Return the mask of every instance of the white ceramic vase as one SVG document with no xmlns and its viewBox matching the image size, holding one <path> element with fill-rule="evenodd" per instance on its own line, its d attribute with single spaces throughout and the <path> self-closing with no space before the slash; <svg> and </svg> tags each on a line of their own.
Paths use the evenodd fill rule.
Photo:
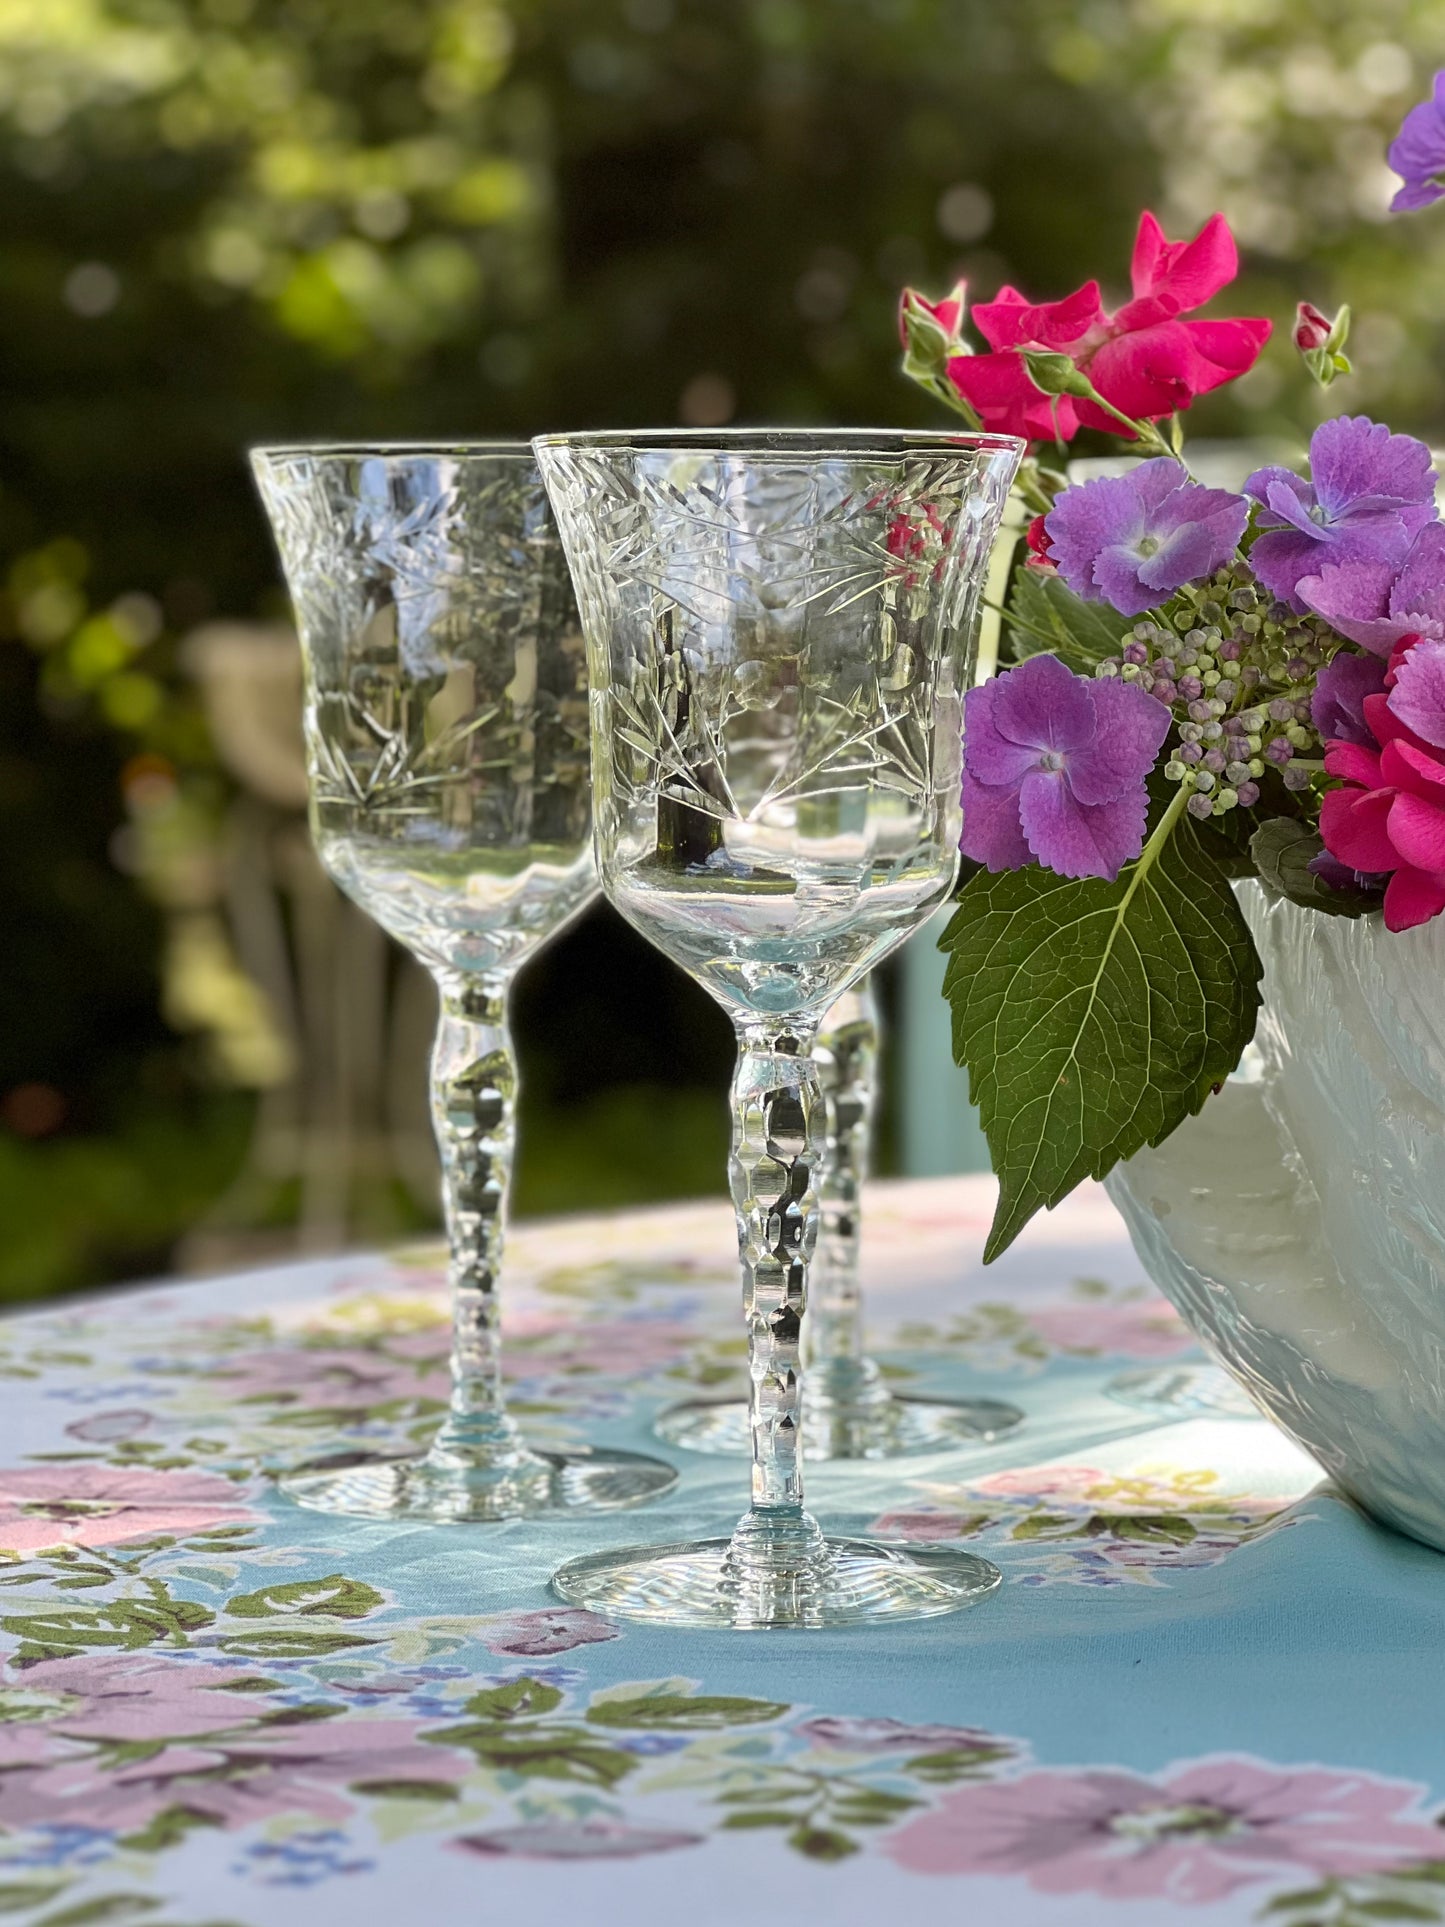
<svg viewBox="0 0 1445 1927">
<path fill-rule="evenodd" d="M 1224 1090 L 1158 1148 L 1138 1153 L 1107 1180 L 1147 1271 L 1206 1344 L 1271 1417 L 1313 1454 L 1343 1489 L 1384 1522 L 1445 1551 L 1445 920 L 1391 936 L 1377 916 L 1354 920 L 1305 911 L 1249 882 L 1237 889 L 1265 965 L 1264 1008 L 1255 1045 Z"/>
</svg>

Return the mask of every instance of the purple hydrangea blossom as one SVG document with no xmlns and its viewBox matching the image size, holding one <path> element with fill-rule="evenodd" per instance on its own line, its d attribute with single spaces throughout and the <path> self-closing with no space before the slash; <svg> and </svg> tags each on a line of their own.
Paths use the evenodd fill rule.
<svg viewBox="0 0 1445 1927">
<path fill-rule="evenodd" d="M 1311 703 L 1311 721 L 1323 741 L 1341 741 L 1374 746 L 1375 739 L 1366 722 L 1363 705 L 1366 696 L 1383 692 L 1385 685 L 1385 664 L 1377 657 L 1342 649 L 1319 671 Z"/>
<path fill-rule="evenodd" d="M 1311 437 L 1308 480 L 1283 466 L 1256 470 L 1245 483 L 1245 493 L 1263 505 L 1262 532 L 1248 556 L 1256 576 L 1276 598 L 1300 614 L 1306 606 L 1298 589 L 1302 578 L 1318 575 L 1325 563 L 1400 562 L 1418 530 L 1436 519 L 1435 479 L 1428 447 L 1414 437 L 1399 435 L 1365 417 L 1339 416 L 1320 425 Z"/>
<path fill-rule="evenodd" d="M 1445 642 L 1425 637 L 1402 654 L 1393 670 L 1393 686 L 1388 701 L 1389 710 L 1422 740 L 1439 749 L 1445 749 Z"/>
<path fill-rule="evenodd" d="M 1208 577 L 1233 555 L 1247 523 L 1248 505 L 1240 495 L 1195 484 L 1182 464 L 1166 457 L 1141 463 L 1123 476 L 1102 478 L 1068 488 L 1059 495 L 1045 521 L 1051 559 L 1070 589 L 1084 599 L 1107 602 L 1123 615 L 1138 615 L 1166 600 L 1187 583 Z"/>
<path fill-rule="evenodd" d="M 1445 70 L 1435 74 L 1431 97 L 1408 111 L 1398 134 L 1386 153 L 1388 164 L 1404 181 L 1390 204 L 1390 212 L 1412 211 L 1429 205 L 1445 195 L 1445 189 L 1438 177 L 1445 173 Z"/>
<path fill-rule="evenodd" d="M 1064 876 L 1112 878 L 1142 851 L 1147 808 L 1145 781 L 1169 730 L 1171 717 L 1163 704 L 1128 682 L 1076 676 L 1053 656 L 1038 655 L 966 694 L 962 853 L 995 872 L 1038 862 Z"/>
<path fill-rule="evenodd" d="M 1360 560 L 1324 563 L 1316 573 L 1302 576 L 1297 584 L 1301 604 L 1325 620 L 1335 631 L 1378 656 L 1386 656 L 1405 635 L 1416 634 L 1437 640 L 1445 637 L 1445 525 L 1433 521 L 1421 530 L 1403 555 L 1393 560 Z"/>
</svg>

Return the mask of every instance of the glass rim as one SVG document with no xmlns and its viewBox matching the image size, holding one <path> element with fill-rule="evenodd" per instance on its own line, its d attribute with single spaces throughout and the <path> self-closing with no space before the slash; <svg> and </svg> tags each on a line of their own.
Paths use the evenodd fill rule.
<svg viewBox="0 0 1445 1927">
<path fill-rule="evenodd" d="M 361 441 L 323 440 L 250 444 L 246 452 L 252 463 L 288 458 L 343 459 L 383 459 L 454 458 L 470 456 L 535 460 L 532 443 L 525 438 L 469 439 L 435 440 Z"/>
<path fill-rule="evenodd" d="M 762 456 L 797 454 L 854 456 L 872 454 L 943 453 L 949 451 L 1023 453 L 1028 445 L 1022 438 L 988 431 L 853 427 L 831 428 L 776 427 L 764 426 L 729 428 L 652 428 L 632 430 L 595 430 L 543 433 L 533 438 L 531 445 L 537 451 L 569 448 L 648 452 L 675 448 L 681 452 L 715 452 Z"/>
</svg>

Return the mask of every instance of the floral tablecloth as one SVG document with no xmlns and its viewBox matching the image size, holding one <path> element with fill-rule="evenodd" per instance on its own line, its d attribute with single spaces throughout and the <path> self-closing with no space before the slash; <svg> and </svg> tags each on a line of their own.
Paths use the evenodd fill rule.
<svg viewBox="0 0 1445 1927">
<path fill-rule="evenodd" d="M 828 1526 L 968 1544 L 1002 1567 L 1003 1588 L 971 1612 L 877 1632 L 706 1635 L 619 1626 L 549 1599 L 549 1570 L 580 1549 L 727 1531 L 744 1501 L 743 1468 L 685 1455 L 679 1488 L 655 1507 L 580 1523 L 424 1530 L 328 1519 L 290 1506 L 267 1475 L 341 1442 L 425 1437 L 446 1399 L 445 1291 L 437 1251 L 341 1257 L 241 1276 L 116 1293 L 7 1321 L 0 1487 L 0 1618 L 6 1661 L 0 1741 L 0 1920 L 57 1926 L 286 1927 L 324 1922 L 733 1923 L 772 1914 L 857 1924 L 900 1915 L 1023 1924 L 1191 1921 L 1334 1927 L 1445 1919 L 1445 1560 L 1364 1520 L 1262 1419 L 1156 1423 L 1105 1394 L 1121 1368 L 1190 1357 L 1188 1334 L 1147 1285 L 1103 1193 L 1087 1190 L 1034 1226 L 988 1274 L 979 1265 L 990 1179 L 875 1187 L 867 1205 L 865 1272 L 874 1331 L 902 1387 L 1000 1394 L 1027 1408 L 1027 1424 L 995 1446 L 884 1465 L 812 1469 L 809 1501 Z M 512 1398 L 537 1437 L 644 1446 L 651 1413 L 680 1394 L 739 1385 L 742 1355 L 730 1212 L 716 1204 L 525 1228 L 514 1235 L 508 1317 Z"/>
</svg>

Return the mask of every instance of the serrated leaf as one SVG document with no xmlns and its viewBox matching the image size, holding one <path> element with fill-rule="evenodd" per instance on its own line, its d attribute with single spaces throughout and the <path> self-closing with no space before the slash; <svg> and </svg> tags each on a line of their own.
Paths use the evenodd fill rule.
<svg viewBox="0 0 1445 1927">
<path fill-rule="evenodd" d="M 1037 865 L 995 875 L 980 870 L 966 884 L 939 946 L 951 954 L 943 986 L 953 1011 L 954 1058 L 966 1068 L 1001 1190 L 984 1258 L 997 1258 L 1039 1208 L 1054 1206 L 1087 1177 L 1102 1178 L 1120 1160 L 1167 1137 L 1234 1069 L 1253 1034 L 1259 1005 L 1260 960 L 1229 885 L 1192 836 L 1175 834 L 1182 794 L 1159 821 L 1140 859 L 1114 880 L 1064 878 Z"/>
<path fill-rule="evenodd" d="M 1336 889 L 1308 869 L 1309 862 L 1324 853 L 1324 844 L 1319 835 L 1297 820 L 1277 817 L 1260 825 L 1251 839 L 1250 852 L 1259 875 L 1266 886 L 1299 905 L 1333 915 L 1356 917 L 1380 910 L 1382 897 L 1359 890 Z"/>
<path fill-rule="evenodd" d="M 723 1730 L 732 1726 L 770 1721 L 782 1717 L 789 1709 L 786 1704 L 743 1698 L 697 1695 L 649 1695 L 628 1699 L 611 1699 L 591 1705 L 585 1717 L 590 1724 L 637 1730 Z"/>
<path fill-rule="evenodd" d="M 1061 580 L 1020 563 L 1014 574 L 1005 615 L 1014 660 L 1021 661 L 1034 654 L 1053 653 L 1075 672 L 1091 673 L 1097 663 L 1120 652 L 1134 621 L 1121 616 L 1107 604 L 1084 602 Z"/>
</svg>

